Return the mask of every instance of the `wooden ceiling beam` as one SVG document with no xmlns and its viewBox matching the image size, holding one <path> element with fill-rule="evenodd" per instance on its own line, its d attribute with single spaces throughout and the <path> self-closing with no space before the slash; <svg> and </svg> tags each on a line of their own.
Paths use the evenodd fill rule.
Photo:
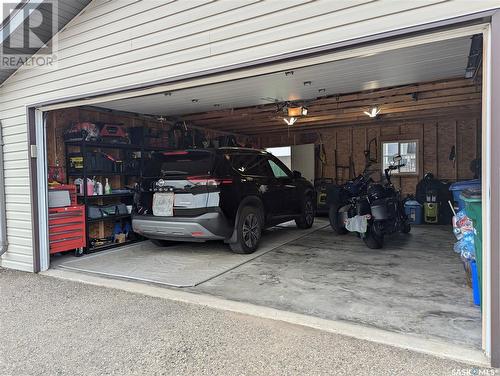
<svg viewBox="0 0 500 376">
<path fill-rule="evenodd" d="M 407 122 L 411 123 L 420 122 L 436 119 L 449 119 L 450 115 L 459 116 L 465 119 L 472 118 L 476 118 L 481 115 L 481 110 L 480 106 L 462 107 L 460 112 L 455 111 L 431 112 L 410 115 L 392 114 L 382 119 L 376 119 L 360 118 L 354 121 L 339 121 L 335 122 L 329 121 L 323 121 L 307 125 L 297 123 L 293 126 L 287 128 L 287 125 L 270 127 L 266 129 L 249 130 L 245 133 L 251 136 L 275 133 L 307 131 L 315 131 L 319 129 L 341 127 L 346 126 L 361 125 L 369 127 L 383 123 L 383 124 Z"/>
<path fill-rule="evenodd" d="M 476 92 L 480 92 L 480 86 L 476 85 L 473 80 L 458 79 L 441 82 L 436 82 L 403 86 L 385 89 L 378 89 L 356 93 L 313 99 L 313 104 L 318 105 L 357 101 L 364 100 L 368 103 L 377 99 L 383 100 L 386 98 L 402 96 L 401 97 L 410 96 L 415 93 L 420 93 L 421 98 L 428 98 L 435 96 L 458 94 L 462 88 L 464 93 Z M 194 121 L 202 119 L 212 119 L 222 118 L 230 116 L 238 116 L 239 113 L 252 112 L 256 113 L 265 112 L 274 112 L 276 108 L 275 104 L 271 103 L 256 106 L 244 107 L 236 109 L 219 110 L 193 114 L 182 116 L 183 120 L 190 121 Z"/>
<path fill-rule="evenodd" d="M 478 94 L 477 96 L 467 96 L 439 98 L 425 101 L 420 101 L 408 103 L 399 103 L 382 107 L 382 113 L 380 117 L 390 113 L 401 112 L 416 111 L 430 109 L 437 109 L 445 107 L 451 107 L 477 104 L 481 103 L 481 98 Z M 278 116 L 276 119 L 270 118 L 248 118 L 237 121 L 230 121 L 221 124 L 220 122 L 213 123 L 197 122 L 200 126 L 212 129 L 227 129 L 228 127 L 242 131 L 248 128 L 269 126 L 269 125 L 282 123 L 282 116 Z M 315 115 L 299 118 L 299 123 L 310 123 L 330 119 L 341 119 L 363 117 L 367 117 L 362 112 L 366 109 L 360 106 L 356 108 L 342 109 L 334 110 L 332 109 L 319 112 L 310 112 Z"/>
<path fill-rule="evenodd" d="M 376 119 L 371 119 L 363 114 L 348 117 L 346 116 L 341 116 L 318 119 L 312 122 L 297 122 L 293 127 L 307 127 L 312 128 L 319 124 L 330 124 L 334 127 L 336 124 L 355 123 L 362 121 L 370 122 L 381 121 L 396 117 L 400 119 L 414 118 L 438 115 L 442 113 L 453 114 L 464 113 L 470 111 L 475 111 L 476 114 L 480 113 L 481 103 L 472 104 L 466 103 L 458 106 L 454 105 L 439 107 L 439 112 L 434 108 L 421 109 L 413 111 L 397 111 L 390 113 L 386 113 Z M 260 124 L 256 126 L 255 124 L 243 127 L 243 126 L 237 128 L 246 134 L 253 134 L 266 131 L 270 129 L 282 129 L 286 128 L 286 124 L 279 122 L 275 122 L 277 123 L 264 125 Z"/>
</svg>

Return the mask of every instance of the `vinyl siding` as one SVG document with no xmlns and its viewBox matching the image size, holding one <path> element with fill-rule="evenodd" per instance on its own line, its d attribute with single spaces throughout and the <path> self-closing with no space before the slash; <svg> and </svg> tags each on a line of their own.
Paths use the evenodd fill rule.
<svg viewBox="0 0 500 376">
<path fill-rule="evenodd" d="M 31 232 L 27 138 L 26 105 L 38 102 L 120 88 L 180 75 L 254 60 L 299 50 L 463 15 L 498 7 L 498 1 L 428 0 L 412 1 L 372 0 L 269 0 L 265 1 L 253 0 L 181 0 L 175 1 L 95 0 L 58 34 L 59 68 L 52 70 L 32 70 L 21 68 L 0 87 L 0 119 L 4 133 L 9 251 L 1 260 L 1 265 L 26 270 L 32 270 Z"/>
</svg>

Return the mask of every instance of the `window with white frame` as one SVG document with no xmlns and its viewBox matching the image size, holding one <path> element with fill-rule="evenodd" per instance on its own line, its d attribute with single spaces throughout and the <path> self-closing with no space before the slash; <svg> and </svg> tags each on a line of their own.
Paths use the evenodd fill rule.
<svg viewBox="0 0 500 376">
<path fill-rule="evenodd" d="M 400 163 L 406 165 L 393 173 L 414 174 L 418 173 L 417 165 L 418 157 L 418 142 L 415 140 L 410 140 L 408 141 L 386 141 L 382 143 L 382 170 L 384 170 L 390 165 L 394 163 L 393 160 L 394 156 L 401 155 L 402 159 Z"/>
</svg>

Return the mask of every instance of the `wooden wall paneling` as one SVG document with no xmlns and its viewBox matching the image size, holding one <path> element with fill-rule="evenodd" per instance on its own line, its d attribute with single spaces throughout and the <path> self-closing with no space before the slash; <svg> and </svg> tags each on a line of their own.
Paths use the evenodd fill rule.
<svg viewBox="0 0 500 376">
<path fill-rule="evenodd" d="M 423 123 L 423 163 L 423 173 L 432 172 L 436 176 L 440 175 L 439 174 L 437 163 L 437 146 L 438 148 L 437 139 L 437 126 L 436 122 L 432 121 L 427 121 Z"/>
<path fill-rule="evenodd" d="M 347 127 L 336 131 L 336 146 L 337 166 L 349 166 L 349 158 L 351 154 L 351 128 Z M 344 180 L 349 178 L 346 169 L 339 168 L 338 171 L 335 171 L 335 163 L 333 169 L 333 177 L 335 178 L 337 173 L 339 179 L 344 179 Z M 335 154 L 335 148 L 332 153 Z"/>
<path fill-rule="evenodd" d="M 456 160 L 457 168 L 457 179 L 469 179 L 473 178 L 473 174 L 470 168 L 471 161 L 478 157 L 476 148 L 477 142 L 477 122 L 474 120 L 466 120 L 468 121 L 459 120 L 457 123 L 457 156 Z"/>
<path fill-rule="evenodd" d="M 442 121 L 438 122 L 437 127 L 438 151 L 437 156 L 438 160 L 437 161 L 439 172 L 439 176 L 441 179 L 456 180 L 456 162 L 450 161 L 449 159 L 451 148 L 456 145 L 456 121 L 452 120 Z"/>
<path fill-rule="evenodd" d="M 366 128 L 362 128 L 352 127 L 352 153 L 354 165 L 354 176 L 359 175 L 363 171 L 365 163 L 364 151 L 366 150 L 367 144 L 367 132 Z"/>
<path fill-rule="evenodd" d="M 325 150 L 326 158 L 326 164 L 324 168 L 324 177 L 335 178 L 334 170 L 335 160 L 334 151 L 336 147 L 336 131 L 330 129 L 325 132 L 321 132 Z"/>
</svg>

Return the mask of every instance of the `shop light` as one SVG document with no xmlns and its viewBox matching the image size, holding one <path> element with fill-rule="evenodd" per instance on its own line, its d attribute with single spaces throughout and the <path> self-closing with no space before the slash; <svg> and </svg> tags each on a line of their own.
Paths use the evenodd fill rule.
<svg viewBox="0 0 500 376">
<path fill-rule="evenodd" d="M 302 107 L 288 107 L 287 109 L 287 113 L 288 117 L 297 117 L 302 115 Z"/>
<path fill-rule="evenodd" d="M 376 106 L 374 106 L 368 111 L 364 111 L 364 115 L 365 114 L 371 118 L 376 118 L 380 112 L 382 110 Z"/>
<path fill-rule="evenodd" d="M 295 117 L 306 116 L 308 113 L 308 109 L 305 107 L 301 107 L 303 106 L 299 107 L 288 107 L 287 110 L 287 115 L 290 117 Z"/>
<path fill-rule="evenodd" d="M 288 118 L 283 118 L 284 122 L 289 126 L 293 125 L 297 120 L 297 118 L 295 117 L 292 117 Z"/>
</svg>

